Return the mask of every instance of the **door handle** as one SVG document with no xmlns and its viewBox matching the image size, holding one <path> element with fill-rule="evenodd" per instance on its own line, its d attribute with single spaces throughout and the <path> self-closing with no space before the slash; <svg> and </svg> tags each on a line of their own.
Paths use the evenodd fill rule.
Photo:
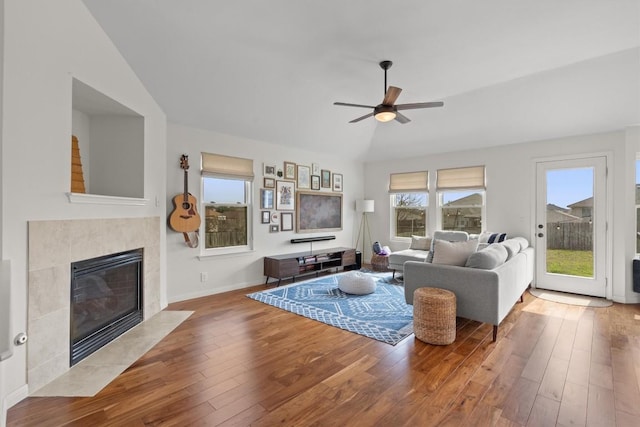
<svg viewBox="0 0 640 427">
<path fill-rule="evenodd" d="M 540 237 L 544 237 L 544 234 L 542 233 L 538 233 L 537 236 Z"/>
<path fill-rule="evenodd" d="M 544 227 L 543 224 L 539 224 L 538 227 L 540 229 L 542 229 Z"/>
</svg>

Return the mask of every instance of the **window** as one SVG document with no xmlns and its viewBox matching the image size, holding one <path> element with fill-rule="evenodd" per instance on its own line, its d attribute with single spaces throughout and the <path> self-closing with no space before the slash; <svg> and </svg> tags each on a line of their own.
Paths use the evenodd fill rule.
<svg viewBox="0 0 640 427">
<path fill-rule="evenodd" d="M 640 160 L 636 160 L 636 174 L 635 197 L 636 219 L 636 253 L 640 253 Z"/>
<path fill-rule="evenodd" d="M 203 190 L 202 201 L 205 222 L 204 227 L 204 251 L 211 253 L 228 253 L 251 249 L 252 199 L 253 164 L 252 160 L 202 153 L 202 186 Z"/>
<path fill-rule="evenodd" d="M 394 237 L 411 237 L 412 235 L 421 236 L 425 236 L 427 228 L 427 193 L 397 193 L 391 195 L 391 203 L 393 211 L 392 218 L 393 223 L 392 228 Z"/>
<path fill-rule="evenodd" d="M 466 231 L 470 234 L 478 234 L 482 232 L 484 220 L 485 204 L 485 171 L 484 166 L 438 170 L 437 179 L 437 188 L 441 229 Z"/>
<path fill-rule="evenodd" d="M 441 210 L 442 230 L 460 230 L 465 231 L 471 234 L 479 234 L 482 230 L 482 218 L 484 191 L 448 191 L 439 193 Z"/>
<path fill-rule="evenodd" d="M 390 194 L 391 216 L 391 234 L 392 238 L 408 238 L 413 235 L 426 236 L 427 231 L 428 219 L 427 209 L 428 205 L 428 193 L 427 189 L 428 177 L 428 171 L 391 174 L 389 190 Z"/>
</svg>

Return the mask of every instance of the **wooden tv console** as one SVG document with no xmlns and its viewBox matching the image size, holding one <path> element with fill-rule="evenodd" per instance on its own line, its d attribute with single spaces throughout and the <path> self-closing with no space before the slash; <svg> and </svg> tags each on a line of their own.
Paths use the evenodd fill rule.
<svg viewBox="0 0 640 427">
<path fill-rule="evenodd" d="M 338 247 L 333 248 L 264 257 L 264 274 L 266 277 L 266 285 L 270 278 L 278 278 L 278 287 L 282 279 L 292 277 L 294 281 L 296 276 L 319 272 L 335 268 L 336 269 L 351 266 L 356 264 L 356 252 L 354 248 Z"/>
</svg>

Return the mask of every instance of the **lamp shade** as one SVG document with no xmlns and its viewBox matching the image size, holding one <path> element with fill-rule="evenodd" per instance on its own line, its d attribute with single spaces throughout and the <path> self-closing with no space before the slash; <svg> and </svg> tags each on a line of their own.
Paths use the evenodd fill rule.
<svg viewBox="0 0 640 427">
<path fill-rule="evenodd" d="M 380 104 L 374 108 L 374 116 L 378 121 L 383 122 L 387 122 L 392 120 L 396 118 L 396 113 L 394 107 Z"/>
<path fill-rule="evenodd" d="M 373 213 L 374 211 L 374 200 L 369 200 L 363 199 L 361 200 L 356 200 L 356 209 L 358 212 L 369 213 Z"/>
</svg>

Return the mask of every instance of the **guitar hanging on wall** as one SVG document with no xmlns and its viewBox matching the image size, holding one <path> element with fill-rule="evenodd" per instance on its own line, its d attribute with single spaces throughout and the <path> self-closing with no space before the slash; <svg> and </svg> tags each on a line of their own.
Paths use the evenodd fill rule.
<svg viewBox="0 0 640 427">
<path fill-rule="evenodd" d="M 198 246 L 198 231 L 201 222 L 201 218 L 197 211 L 197 201 L 195 197 L 188 192 L 188 168 L 189 170 L 188 156 L 183 154 L 180 159 L 180 166 L 184 171 L 184 192 L 173 197 L 174 211 L 170 214 L 168 222 L 171 229 L 177 232 L 182 232 L 186 243 L 190 247 L 194 248 Z"/>
</svg>

